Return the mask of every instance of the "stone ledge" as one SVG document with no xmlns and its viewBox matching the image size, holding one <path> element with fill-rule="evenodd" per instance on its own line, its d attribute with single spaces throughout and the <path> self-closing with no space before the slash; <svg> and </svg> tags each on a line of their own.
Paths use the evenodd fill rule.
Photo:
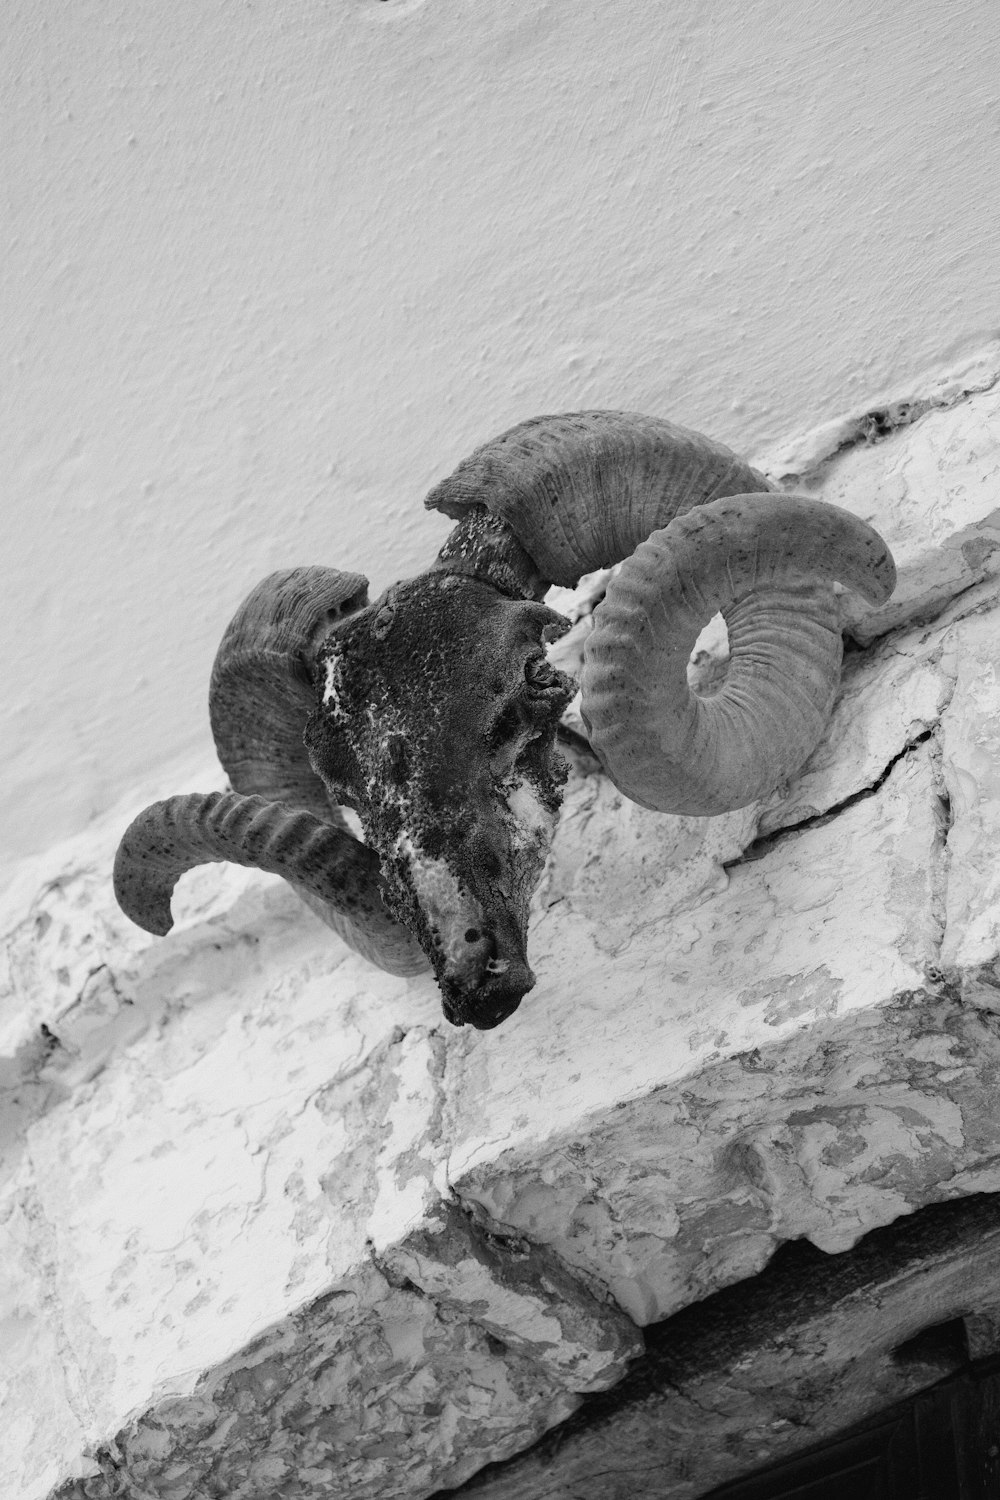
<svg viewBox="0 0 1000 1500">
<path fill-rule="evenodd" d="M 555 1255 L 528 1240 L 517 1241 L 478 1228 L 453 1204 L 443 1203 L 422 1228 L 385 1252 L 381 1262 L 387 1274 L 417 1287 L 439 1304 L 460 1312 L 505 1344 L 548 1366 L 554 1377 L 572 1391 L 602 1390 L 622 1378 L 629 1359 L 639 1354 L 643 1346 L 635 1326 L 611 1304 L 597 1300 L 569 1274 Z"/>
<path fill-rule="evenodd" d="M 995 1371 L 1000 1353 L 1000 1309 L 995 1271 L 1000 1242 L 1000 1199 L 977 1197 L 918 1213 L 913 1219 L 872 1233 L 851 1252 L 827 1258 L 804 1241 L 787 1245 L 762 1274 L 688 1308 L 648 1331 L 646 1354 L 611 1392 L 586 1399 L 578 1411 L 525 1455 L 490 1466 L 458 1489 L 438 1491 L 430 1500 L 462 1495 L 484 1500 L 695 1500 L 720 1484 L 803 1452 L 959 1372 L 970 1372 L 970 1360 L 988 1360 Z"/>
<path fill-rule="evenodd" d="M 644 1325 L 757 1271 L 784 1240 L 806 1235 L 829 1251 L 936 1200 L 1000 1188 L 995 1126 L 1000 937 L 997 927 L 1000 589 L 989 544 L 969 567 L 964 542 L 985 539 L 1000 501 L 1000 407 L 985 389 L 868 443 L 839 450 L 809 479 L 818 492 L 870 515 L 899 550 L 907 585 L 898 617 L 862 624 L 829 732 L 795 783 L 766 805 L 710 821 L 651 816 L 578 765 L 534 911 L 530 951 L 540 982 L 510 1024 L 485 1035 L 446 1028 L 432 982 L 381 975 L 339 945 L 278 881 L 212 866 L 184 878 L 170 937 L 156 942 L 129 925 L 112 903 L 112 852 L 132 806 L 31 865 L 6 901 L 0 982 L 0 1215 L 7 1267 L 0 1321 L 5 1350 L 0 1487 L 27 1500 L 51 1494 L 271 1497 L 423 1495 L 528 1446 L 626 1368 Z M 134 798 L 217 785 L 214 771 Z"/>
</svg>

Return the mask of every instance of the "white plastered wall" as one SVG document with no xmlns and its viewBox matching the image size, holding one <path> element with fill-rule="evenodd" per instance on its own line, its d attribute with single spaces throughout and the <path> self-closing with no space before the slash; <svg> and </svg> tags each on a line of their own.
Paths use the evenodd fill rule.
<svg viewBox="0 0 1000 1500">
<path fill-rule="evenodd" d="M 307 0 L 296 6 L 204 0 L 7 0 L 0 70 L 0 163 L 5 181 L 0 473 L 7 525 L 0 563 L 5 682 L 0 709 L 0 858 L 13 859 L 79 828 L 140 774 L 209 751 L 204 689 L 218 636 L 239 598 L 266 570 L 305 561 L 364 569 L 377 588 L 424 565 L 447 526 L 421 512 L 421 496 L 471 445 L 536 412 L 608 404 L 661 412 L 751 452 L 984 343 L 1000 323 L 996 242 L 1000 144 L 996 0 L 872 6 L 859 0 L 673 0 L 669 3 L 519 0 Z"/>
</svg>

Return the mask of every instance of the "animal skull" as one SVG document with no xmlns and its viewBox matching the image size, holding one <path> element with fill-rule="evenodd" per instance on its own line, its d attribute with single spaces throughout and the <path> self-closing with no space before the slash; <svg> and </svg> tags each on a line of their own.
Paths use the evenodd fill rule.
<svg viewBox="0 0 1000 1500">
<path fill-rule="evenodd" d="M 234 792 L 173 798 L 145 810 L 126 832 L 116 863 L 116 892 L 125 911 L 151 932 L 170 930 L 170 895 L 180 872 L 207 859 L 229 859 L 282 873 L 340 936 L 392 973 L 436 972 L 448 1020 L 489 1029 L 508 1016 L 535 982 L 526 955 L 527 909 L 554 831 L 566 769 L 555 749 L 556 727 L 576 685 L 546 660 L 544 648 L 568 623 L 539 601 L 550 583 L 573 584 L 584 573 L 625 560 L 595 616 L 582 674 L 583 714 L 599 761 L 626 796 L 655 810 L 707 815 L 748 804 L 799 768 L 822 734 L 836 692 L 841 653 L 834 580 L 882 603 L 895 585 L 893 561 L 881 537 L 860 520 L 823 502 L 770 493 L 765 479 L 720 445 L 655 418 L 596 411 L 527 421 L 477 450 L 426 501 L 459 522 L 430 570 L 367 603 L 364 579 L 322 568 L 274 574 L 249 595 L 226 632 L 213 669 L 210 709 L 217 747 Z M 726 682 L 712 697 L 700 698 L 687 688 L 686 665 L 701 626 L 721 608 L 729 628 L 731 660 Z M 353 839 L 337 809 L 354 807 L 366 841 Z"/>
<path fill-rule="evenodd" d="M 544 653 L 545 637 L 564 628 L 561 617 L 540 603 L 510 598 L 478 578 L 437 571 L 401 584 L 330 634 L 319 653 L 320 702 L 306 729 L 305 744 L 332 800 L 356 806 L 367 842 L 380 855 L 386 905 L 393 916 L 415 935 L 436 971 L 449 1021 L 494 1025 L 510 1013 L 533 982 L 525 951 L 528 904 L 553 835 L 565 769 L 553 751 L 557 723 L 576 687 L 571 678 L 549 666 Z"/>
</svg>

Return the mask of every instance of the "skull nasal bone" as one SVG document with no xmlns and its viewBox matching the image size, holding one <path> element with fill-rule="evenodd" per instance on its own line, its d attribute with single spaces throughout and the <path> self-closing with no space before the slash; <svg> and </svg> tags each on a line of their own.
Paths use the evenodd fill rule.
<svg viewBox="0 0 1000 1500">
<path fill-rule="evenodd" d="M 535 976 L 526 962 L 516 958 L 494 958 L 487 962 L 485 981 L 472 999 L 464 1018 L 479 1030 L 491 1029 L 497 1026 L 517 1009 L 524 996 L 535 984 Z"/>
<path fill-rule="evenodd" d="M 497 939 L 492 933 L 469 927 L 466 937 L 473 952 L 468 955 L 471 961 L 456 978 L 450 994 L 451 1003 L 447 1010 L 448 1018 L 457 1024 L 467 1023 L 484 1030 L 494 1028 L 516 1010 L 524 996 L 534 986 L 535 978 L 522 953 L 513 952 L 499 953 Z"/>
</svg>

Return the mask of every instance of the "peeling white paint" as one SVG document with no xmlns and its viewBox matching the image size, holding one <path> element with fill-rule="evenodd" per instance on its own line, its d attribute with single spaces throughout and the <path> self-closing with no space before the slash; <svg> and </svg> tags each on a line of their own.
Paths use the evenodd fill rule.
<svg viewBox="0 0 1000 1500">
<path fill-rule="evenodd" d="M 911 590 L 900 622 L 848 660 L 843 691 L 823 741 L 783 800 L 709 821 L 653 815 L 626 803 L 604 778 L 575 772 L 533 912 L 529 954 L 540 980 L 513 1018 L 493 1033 L 447 1028 L 432 979 L 398 980 L 372 969 L 332 938 L 277 879 L 212 865 L 181 880 L 171 935 L 155 941 L 128 924 L 113 903 L 108 872 L 125 811 L 26 866 L 4 902 L 0 972 L 0 1236 L 3 1246 L 0 1492 L 44 1500 L 62 1478 L 95 1474 L 89 1451 L 124 1464 L 134 1488 L 188 1500 L 208 1475 L 235 1495 L 275 1490 L 317 1500 L 334 1480 L 352 1497 L 418 1496 L 524 1447 L 622 1372 L 642 1325 L 759 1269 L 783 1240 L 805 1235 L 831 1253 L 928 1202 L 1000 1188 L 998 838 L 1000 594 L 988 568 L 925 622 L 912 618 L 952 580 L 953 538 L 980 536 L 997 504 L 992 477 L 1000 409 L 987 391 L 824 465 L 819 494 L 850 481 L 879 526 L 913 540 Z M 919 507 L 953 491 L 949 459 L 969 478 L 962 506 L 919 536 Z M 891 473 L 908 473 L 904 507 Z"/>
</svg>

